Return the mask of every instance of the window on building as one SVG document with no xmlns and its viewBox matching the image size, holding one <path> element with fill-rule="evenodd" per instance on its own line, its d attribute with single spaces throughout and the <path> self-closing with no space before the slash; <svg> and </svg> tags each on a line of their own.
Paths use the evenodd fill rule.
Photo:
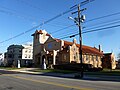
<svg viewBox="0 0 120 90">
<path fill-rule="evenodd" d="M 3 57 L 6 58 L 6 55 Z"/>
<path fill-rule="evenodd" d="M 76 51 L 76 48 L 74 48 L 74 51 Z"/>
<path fill-rule="evenodd" d="M 64 60 L 66 60 L 66 55 L 64 53 Z"/>
<path fill-rule="evenodd" d="M 27 50 L 25 50 L 25 53 L 27 53 Z"/>
<path fill-rule="evenodd" d="M 94 56 L 92 54 L 92 59 L 94 62 Z"/>
<path fill-rule="evenodd" d="M 96 61 L 98 61 L 98 56 L 96 56 Z"/>
<path fill-rule="evenodd" d="M 98 57 L 98 61 L 101 59 L 100 56 L 96 56 Z"/>
<path fill-rule="evenodd" d="M 15 52 L 14 48 L 13 50 L 12 48 L 12 52 Z"/>
<path fill-rule="evenodd" d="M 11 49 L 8 51 L 11 53 L 14 51 Z"/>
<path fill-rule="evenodd" d="M 78 53 L 76 51 L 76 61 L 78 58 Z"/>
<path fill-rule="evenodd" d="M 31 55 L 29 55 L 28 58 L 31 58 Z"/>
<path fill-rule="evenodd" d="M 82 60 L 84 63 L 84 55 L 82 55 Z"/>
<path fill-rule="evenodd" d="M 86 61 L 90 60 L 89 59 L 89 55 L 86 55 Z"/>
<path fill-rule="evenodd" d="M 22 52 L 22 49 L 19 49 L 19 52 Z"/>
<path fill-rule="evenodd" d="M 31 53 L 31 50 L 29 50 L 29 53 Z"/>
<path fill-rule="evenodd" d="M 27 58 L 27 54 L 25 54 L 25 58 Z"/>
<path fill-rule="evenodd" d="M 74 60 L 76 60 L 76 56 L 74 56 Z"/>
<path fill-rule="evenodd" d="M 22 55 L 20 54 L 19 53 L 18 58 L 22 58 Z"/>
<path fill-rule="evenodd" d="M 96 56 L 94 56 L 94 60 L 96 60 Z"/>
<path fill-rule="evenodd" d="M 8 54 L 8 58 L 12 58 L 12 54 Z"/>
</svg>

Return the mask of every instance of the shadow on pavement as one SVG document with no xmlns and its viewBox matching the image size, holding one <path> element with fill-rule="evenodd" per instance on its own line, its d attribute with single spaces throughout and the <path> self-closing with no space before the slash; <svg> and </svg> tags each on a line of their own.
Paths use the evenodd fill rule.
<svg viewBox="0 0 120 90">
<path fill-rule="evenodd" d="M 86 75 L 85 74 L 83 78 L 77 77 L 76 78 L 74 73 L 70 74 L 66 74 L 58 73 L 49 72 L 45 73 L 46 72 L 42 73 L 30 73 L 28 72 L 30 71 L 26 72 L 12 71 L 0 70 L 0 75 L 5 74 L 24 74 L 35 75 L 39 76 L 37 75 L 41 76 L 45 76 L 54 77 L 63 78 L 74 79 L 81 80 L 85 80 L 89 81 L 87 80 L 92 81 L 107 81 L 116 82 L 120 82 L 120 76 L 99 76 L 101 75 L 97 76 Z"/>
<path fill-rule="evenodd" d="M 52 77 L 65 78 L 74 79 L 81 80 L 85 80 L 89 81 L 87 80 L 92 81 L 107 81 L 116 82 L 120 82 L 120 76 L 102 76 L 104 77 L 100 76 L 102 77 L 98 76 L 94 76 L 96 77 L 92 76 L 84 75 L 84 77 L 83 78 L 77 77 L 76 78 L 74 74 L 65 74 L 57 73 L 53 73 L 49 72 L 51 73 L 47 72 L 47 73 L 37 74 L 31 74 L 34 75 L 49 76 Z"/>
<path fill-rule="evenodd" d="M 0 70 L 0 75 L 5 74 L 17 74 L 21 72 L 16 72 L 10 71 Z"/>
</svg>

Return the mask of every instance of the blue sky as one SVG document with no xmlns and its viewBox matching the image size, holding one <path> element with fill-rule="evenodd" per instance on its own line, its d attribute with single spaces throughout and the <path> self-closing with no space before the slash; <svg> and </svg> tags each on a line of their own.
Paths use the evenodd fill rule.
<svg viewBox="0 0 120 90">
<path fill-rule="evenodd" d="M 49 33 L 51 33 L 53 37 L 58 38 L 62 38 L 66 36 L 72 35 L 78 32 L 78 27 L 75 25 L 71 27 L 64 29 L 66 27 L 74 24 L 74 22 L 73 21 L 68 19 L 69 16 L 74 17 L 78 16 L 77 15 L 77 14 L 72 15 L 71 12 L 70 12 L 59 17 L 54 20 L 36 28 L 32 29 L 34 27 L 45 22 L 46 21 L 65 11 L 70 9 L 70 7 L 83 1 L 85 0 L 0 0 L 0 32 L 1 30 L 0 37 L 0 52 L 5 52 L 8 46 L 12 44 L 24 44 L 28 42 L 32 42 L 32 36 L 30 35 L 34 33 L 36 29 L 41 30 L 39 29 L 44 29 Z M 86 8 L 88 9 L 81 13 L 86 15 L 86 21 L 81 25 L 84 27 L 83 32 L 89 30 L 93 30 L 116 25 L 120 25 L 120 13 L 119 15 L 120 9 L 120 0 L 94 0 L 94 1 L 83 6 L 80 8 Z M 94 47 L 94 46 L 98 48 L 99 43 L 102 47 L 103 52 L 113 52 L 117 55 L 120 51 L 120 37 L 119 39 L 120 33 L 120 27 L 115 27 L 117 28 L 111 28 L 102 30 L 102 31 L 87 33 L 82 35 L 83 37 L 83 44 L 86 45 Z M 106 16 L 107 15 L 111 15 L 111 16 L 106 17 L 99 19 L 94 20 L 92 21 L 88 21 L 102 16 Z M 17 35 L 22 34 L 20 33 L 25 33 L 16 38 L 10 39 L 11 38 Z M 64 38 L 64 40 L 68 40 L 72 42 L 73 38 Z M 77 39 L 77 40 L 79 44 L 79 39 L 77 35 L 75 38 Z M 113 15 L 110 14 L 115 14 L 113 13 L 119 13 L 117 14 Z M 113 23 L 117 21 L 119 21 L 117 23 Z M 25 32 L 25 31 L 30 31 L 26 33 Z M 4 41 L 4 40 L 8 40 L 9 41 Z M 74 10 L 75 11 L 78 9 Z"/>
</svg>

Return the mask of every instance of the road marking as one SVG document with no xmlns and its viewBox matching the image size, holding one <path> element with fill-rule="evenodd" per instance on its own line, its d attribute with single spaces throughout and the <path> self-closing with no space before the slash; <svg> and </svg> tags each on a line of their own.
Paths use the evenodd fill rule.
<svg viewBox="0 0 120 90">
<path fill-rule="evenodd" d="M 95 89 L 89 88 L 82 88 L 75 86 L 70 86 L 56 83 L 44 81 L 35 80 L 28 78 L 21 77 L 19 76 L 15 76 L 7 74 L 3 75 L 4 76 L 10 76 L 11 77 L 20 79 L 34 82 L 46 84 L 57 86 L 68 88 L 71 88 L 79 90 L 93 90 Z"/>
</svg>

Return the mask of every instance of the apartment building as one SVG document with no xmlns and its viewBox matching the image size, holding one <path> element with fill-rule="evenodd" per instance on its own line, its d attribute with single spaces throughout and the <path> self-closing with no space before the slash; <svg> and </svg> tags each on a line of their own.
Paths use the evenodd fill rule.
<svg viewBox="0 0 120 90">
<path fill-rule="evenodd" d="M 32 63 L 32 59 L 33 61 L 32 57 L 33 53 L 33 49 L 31 48 L 33 48 L 32 44 L 28 44 L 24 45 L 10 45 L 7 49 L 6 55 L 5 60 L 6 58 L 6 66 L 17 66 L 18 64 L 18 60 L 20 60 L 20 62 L 21 66 L 25 66 L 30 63 Z"/>
</svg>

